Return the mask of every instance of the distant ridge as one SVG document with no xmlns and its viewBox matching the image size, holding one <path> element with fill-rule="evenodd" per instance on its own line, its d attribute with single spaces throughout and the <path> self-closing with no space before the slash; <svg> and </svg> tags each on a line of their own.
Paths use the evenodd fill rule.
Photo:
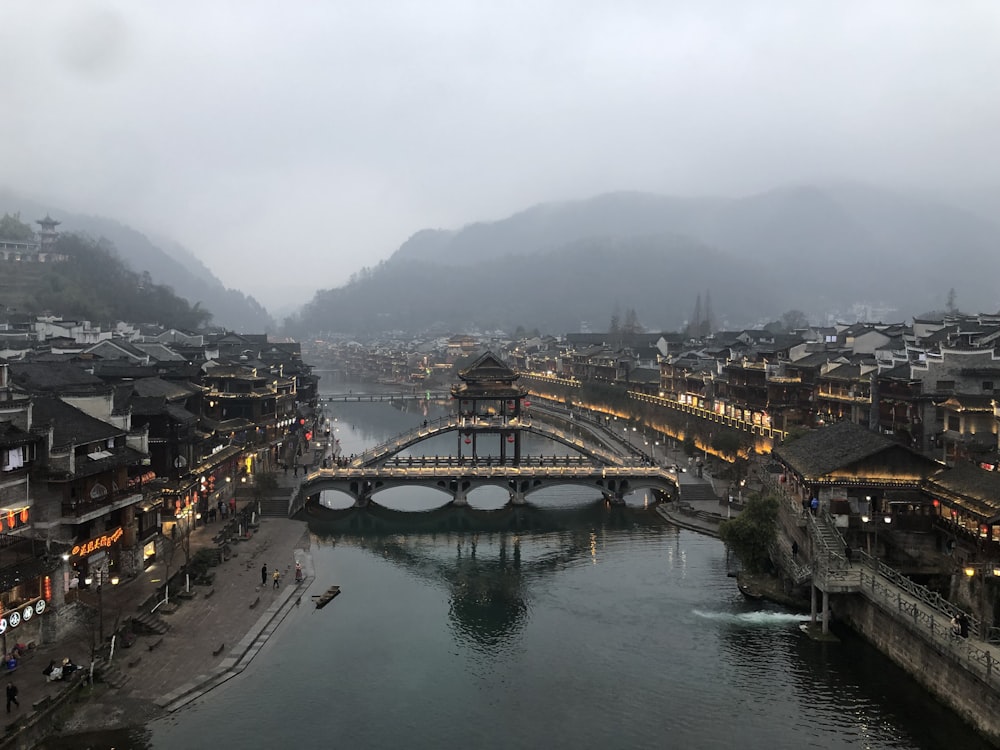
<svg viewBox="0 0 1000 750">
<path fill-rule="evenodd" d="M 890 310 L 898 321 L 943 305 L 949 288 L 956 289 L 962 309 L 989 311 L 1000 309 L 1000 292 L 995 283 L 1000 266 L 1000 227 L 947 202 L 860 185 L 786 187 L 743 198 L 676 198 L 644 193 L 618 192 L 579 201 L 538 205 L 499 221 L 475 223 L 458 230 L 422 230 L 406 241 L 390 259 L 359 274 L 343 288 L 321 291 L 286 326 L 296 336 L 328 331 L 369 332 L 387 330 L 535 328 L 551 332 L 576 331 L 583 319 L 605 327 L 616 309 L 634 308 L 647 329 L 677 330 L 684 325 L 698 291 L 710 290 L 720 324 L 736 327 L 779 317 L 783 312 L 797 307 L 819 323 L 829 314 L 847 319 L 855 302 Z"/>
</svg>

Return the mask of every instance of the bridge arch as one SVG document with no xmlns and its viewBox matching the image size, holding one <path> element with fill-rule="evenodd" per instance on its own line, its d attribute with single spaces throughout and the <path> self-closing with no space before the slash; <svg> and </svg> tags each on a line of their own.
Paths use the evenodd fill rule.
<svg viewBox="0 0 1000 750">
<path fill-rule="evenodd" d="M 584 441 L 543 422 L 520 420 L 516 422 L 504 422 L 500 421 L 488 422 L 479 421 L 474 424 L 452 417 L 446 417 L 429 423 L 397 436 L 390 440 L 357 456 L 351 464 L 352 467 L 367 468 L 379 466 L 411 447 L 439 435 L 485 427 L 495 429 L 498 434 L 518 430 L 535 434 L 566 446 L 602 465 L 613 466 L 625 465 L 622 457 L 611 452 L 589 445 Z"/>
</svg>

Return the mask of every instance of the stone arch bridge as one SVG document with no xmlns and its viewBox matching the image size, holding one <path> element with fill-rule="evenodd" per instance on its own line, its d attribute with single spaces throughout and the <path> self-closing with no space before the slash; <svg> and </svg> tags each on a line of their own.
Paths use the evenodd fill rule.
<svg viewBox="0 0 1000 750">
<path fill-rule="evenodd" d="M 447 417 L 421 425 L 357 456 L 346 465 L 318 469 L 305 478 L 293 503 L 292 512 L 296 511 L 309 499 L 326 490 L 340 491 L 352 497 L 356 507 L 366 507 L 377 493 L 398 487 L 421 486 L 438 490 L 449 496 L 453 505 L 468 505 L 468 493 L 479 487 L 498 486 L 508 490 L 511 504 L 524 504 L 532 492 L 558 485 L 575 485 L 593 489 L 612 502 L 623 503 L 625 495 L 639 489 L 655 489 L 668 496 L 676 495 L 677 477 L 671 471 L 644 463 L 630 463 L 620 455 L 593 446 L 578 438 L 548 424 L 527 420 L 471 419 Z M 577 453 L 572 456 L 538 456 L 502 461 L 494 457 L 473 459 L 453 456 L 400 456 L 410 447 L 440 434 L 484 428 L 527 431 L 566 445 Z"/>
</svg>

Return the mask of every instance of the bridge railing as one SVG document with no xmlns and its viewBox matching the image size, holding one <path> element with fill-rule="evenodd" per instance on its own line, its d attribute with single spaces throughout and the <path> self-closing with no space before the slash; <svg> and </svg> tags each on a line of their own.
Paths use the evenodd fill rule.
<svg viewBox="0 0 1000 750">
<path fill-rule="evenodd" d="M 381 444 L 368 449 L 354 457 L 351 463 L 356 466 L 363 465 L 373 459 L 388 452 L 385 447 L 391 445 L 399 445 L 416 436 L 424 434 L 428 436 L 441 431 L 441 426 L 450 426 L 453 416 L 447 415 L 428 421 L 424 424 L 401 432 Z"/>
<path fill-rule="evenodd" d="M 666 469 L 642 464 L 634 466 L 609 466 L 604 464 L 570 459 L 564 456 L 535 457 L 529 462 L 523 461 L 517 464 L 510 461 L 461 459 L 448 455 L 419 457 L 411 464 L 405 460 L 390 462 L 376 466 L 345 466 L 315 469 L 305 477 L 309 479 L 329 477 L 372 477 L 393 474 L 397 475 L 429 473 L 438 473 L 442 469 L 453 473 L 497 468 L 517 473 L 538 473 L 538 470 L 561 472 L 586 469 L 609 476 L 663 476 L 676 484 L 676 474 Z"/>
<path fill-rule="evenodd" d="M 389 456 L 413 443 L 418 439 L 429 437 L 435 434 L 454 429 L 459 431 L 481 427 L 523 429 L 537 432 L 543 435 L 554 436 L 583 452 L 599 458 L 610 464 L 624 465 L 622 457 L 599 448 L 587 445 L 581 438 L 549 425 L 543 428 L 535 426 L 531 420 L 526 418 L 486 417 L 471 418 L 448 415 L 430 421 L 425 424 L 400 433 L 378 445 L 356 455 L 351 462 L 351 466 L 362 466 L 370 464 L 385 456 Z"/>
</svg>

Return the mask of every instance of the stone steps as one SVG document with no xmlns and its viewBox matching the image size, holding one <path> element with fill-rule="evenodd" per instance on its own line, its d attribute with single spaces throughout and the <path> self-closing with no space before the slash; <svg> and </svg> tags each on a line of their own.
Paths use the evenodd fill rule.
<svg viewBox="0 0 1000 750">
<path fill-rule="evenodd" d="M 145 612 L 132 617 L 133 628 L 140 631 L 160 635 L 165 634 L 169 628 L 169 624 L 155 614 Z"/>
</svg>

